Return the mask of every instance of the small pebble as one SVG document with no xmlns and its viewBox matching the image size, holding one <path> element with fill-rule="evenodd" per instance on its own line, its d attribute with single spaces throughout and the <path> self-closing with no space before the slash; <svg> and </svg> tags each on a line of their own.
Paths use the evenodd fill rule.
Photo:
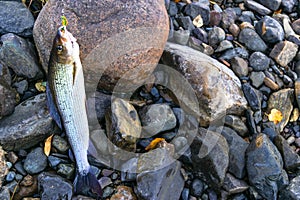
<svg viewBox="0 0 300 200">
<path fill-rule="evenodd" d="M 287 139 L 287 143 L 290 145 L 295 142 L 295 137 L 294 136 L 291 136 Z"/>
<path fill-rule="evenodd" d="M 18 158 L 18 157 L 13 151 L 9 151 L 11 152 L 8 152 L 7 157 L 8 161 L 9 161 L 14 164 L 17 162 Z"/>
<path fill-rule="evenodd" d="M 6 174 L 6 179 L 4 179 L 8 182 L 10 182 L 14 180 L 16 175 L 17 174 L 13 171 L 9 171 L 7 175 Z"/>
</svg>

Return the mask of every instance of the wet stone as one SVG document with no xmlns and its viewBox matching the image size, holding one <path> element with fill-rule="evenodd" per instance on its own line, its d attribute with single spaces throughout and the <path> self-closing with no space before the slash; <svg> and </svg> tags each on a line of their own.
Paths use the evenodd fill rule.
<svg viewBox="0 0 300 200">
<path fill-rule="evenodd" d="M 279 152 L 275 146 L 265 134 L 259 134 L 256 138 L 252 140 L 246 152 L 246 162 L 248 177 L 250 183 L 261 196 L 267 199 L 276 199 L 278 191 L 284 188 L 288 183 L 288 178 L 286 173 L 283 169 L 283 162 L 281 156 Z M 256 156 L 260 154 L 262 156 Z"/>
<path fill-rule="evenodd" d="M 245 175 L 245 153 L 248 146 L 248 143 L 242 138 L 233 130 L 227 127 L 223 127 L 221 133 L 227 141 L 229 149 L 229 162 L 228 171 L 230 172 L 238 178 L 242 179 Z"/>
<path fill-rule="evenodd" d="M 249 83 L 246 83 L 242 85 L 242 88 L 246 99 L 249 105 L 253 110 L 254 111 L 256 111 L 261 109 L 261 105 L 262 95 L 260 91 L 252 87 Z"/>
<path fill-rule="evenodd" d="M 267 15 L 271 13 L 272 11 L 264 6 L 260 4 L 255 1 L 251 0 L 245 0 L 245 5 L 250 9 L 259 13 L 260 14 L 264 16 L 265 15 Z"/>
<path fill-rule="evenodd" d="M 181 194 L 181 199 L 184 200 L 189 200 L 189 196 L 190 190 L 188 188 L 184 188 Z"/>
<path fill-rule="evenodd" d="M 208 39 L 209 43 L 211 46 L 215 46 L 219 44 L 219 43 L 225 39 L 225 31 L 221 28 L 217 27 L 213 27 L 213 29 L 208 32 Z"/>
<path fill-rule="evenodd" d="M 191 195 L 195 196 L 196 197 L 201 197 L 202 194 L 204 190 L 204 184 L 201 180 L 196 178 L 196 179 L 193 180 L 191 186 Z"/>
<path fill-rule="evenodd" d="M 48 159 L 49 165 L 50 167 L 55 168 L 61 163 L 67 162 L 66 161 L 58 157 L 51 155 L 47 157 L 49 158 Z"/>
<path fill-rule="evenodd" d="M 157 133 L 172 129 L 176 126 L 176 118 L 170 106 L 166 104 L 153 104 L 143 108 L 140 112 L 140 116 L 143 127 L 143 132 L 142 134 L 147 137 L 150 137 L 157 134 Z"/>
<path fill-rule="evenodd" d="M 241 180 L 240 180 L 236 178 L 232 175 L 229 173 L 227 173 L 225 178 L 224 181 L 224 189 L 230 194 L 234 194 L 243 192 L 249 188 L 249 187 L 245 181 Z"/>
<path fill-rule="evenodd" d="M 249 63 L 252 68 L 256 71 L 261 71 L 265 70 L 269 67 L 270 61 L 270 59 L 264 54 L 260 52 L 255 52 L 253 53 L 252 53 L 249 59 Z"/>
<path fill-rule="evenodd" d="M 253 71 L 252 73 L 251 71 L 250 78 L 251 82 L 254 87 L 258 89 L 264 82 L 265 75 L 264 72 L 261 71 L 257 72 Z"/>
<path fill-rule="evenodd" d="M 72 184 L 67 181 L 61 177 L 57 175 L 51 174 L 47 172 L 42 172 L 38 177 L 38 189 L 41 199 L 60 199 L 71 200 L 71 199 L 73 195 Z"/>
<path fill-rule="evenodd" d="M 274 142 L 274 143 L 281 154 L 283 159 L 284 165 L 286 170 L 293 170 L 297 169 L 300 165 L 300 156 L 293 150 L 285 139 L 280 135 L 279 135 L 275 137 Z"/>
<path fill-rule="evenodd" d="M 288 41 L 283 41 L 281 42 L 276 44 L 272 50 L 269 56 L 274 59 L 275 59 L 276 62 L 282 66 L 287 66 L 293 59 L 295 57 L 298 50 L 298 45 Z"/>
<path fill-rule="evenodd" d="M 249 28 L 246 28 L 242 29 L 239 35 L 239 39 L 238 37 L 239 42 L 244 43 L 249 50 L 254 51 L 259 51 L 263 52 L 266 51 L 267 47 L 267 46 L 265 43 L 255 31 L 255 30 Z"/>
<path fill-rule="evenodd" d="M 70 148 L 67 141 L 65 139 L 58 135 L 54 135 L 52 139 L 52 146 L 58 150 L 59 152 L 63 153 L 68 152 L 66 151 Z"/>
<path fill-rule="evenodd" d="M 248 67 L 248 62 L 244 59 L 239 57 L 235 57 L 231 59 L 230 62 L 232 69 L 238 77 L 243 77 L 248 75 L 249 68 Z"/>
<path fill-rule="evenodd" d="M 300 188 L 300 176 L 297 176 L 291 180 L 289 185 L 284 190 L 280 191 L 279 198 L 281 200 L 292 199 L 299 200 Z"/>
<path fill-rule="evenodd" d="M 38 148 L 32 150 L 27 156 L 24 162 L 24 169 L 30 174 L 36 174 L 42 171 L 46 168 L 47 164 L 47 158 L 45 154 L 44 153 L 42 148 L 38 147 Z"/>
<path fill-rule="evenodd" d="M 266 76 L 264 79 L 264 84 L 271 89 L 276 91 L 277 90 L 281 87 L 274 81 L 268 77 Z"/>
<path fill-rule="evenodd" d="M 280 23 L 273 18 L 269 16 L 265 16 L 265 17 L 258 21 L 258 23 L 256 23 L 255 28 L 257 32 L 262 38 L 265 42 L 270 43 L 276 43 L 283 40 L 284 38 L 284 31 Z"/>
</svg>

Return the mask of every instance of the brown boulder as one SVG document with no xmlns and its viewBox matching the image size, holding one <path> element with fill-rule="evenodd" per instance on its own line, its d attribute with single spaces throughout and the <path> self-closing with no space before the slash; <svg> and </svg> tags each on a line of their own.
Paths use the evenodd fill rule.
<svg viewBox="0 0 300 200">
<path fill-rule="evenodd" d="M 138 73 L 135 77 L 130 77 L 134 81 L 137 77 L 141 78 L 154 69 L 162 53 L 169 31 L 169 22 L 165 7 L 163 0 L 158 1 L 154 0 L 145 1 L 133 0 L 129 1 L 119 0 L 112 1 L 108 0 L 96 1 L 88 1 L 71 0 L 61 1 L 49 0 L 41 12 L 35 24 L 33 33 L 35 41 L 43 67 L 46 71 L 53 39 L 60 24 L 60 16 L 64 14 L 69 22 L 68 30 L 77 38 L 81 51 L 81 59 L 85 72 L 85 81 L 88 83 L 87 90 L 95 90 L 98 82 L 101 89 L 112 91 L 115 84 L 124 73 L 141 66 Z M 98 81 L 102 75 L 101 82 Z"/>
</svg>

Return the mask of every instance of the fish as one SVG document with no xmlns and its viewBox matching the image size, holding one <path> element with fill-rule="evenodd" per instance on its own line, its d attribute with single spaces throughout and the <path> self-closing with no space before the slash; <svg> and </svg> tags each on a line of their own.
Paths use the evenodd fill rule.
<svg viewBox="0 0 300 200">
<path fill-rule="evenodd" d="M 88 160 L 89 136 L 89 131 L 86 104 L 86 96 L 84 82 L 83 68 L 79 57 L 80 53 L 79 46 L 74 36 L 67 30 L 66 26 L 63 25 L 58 28 L 57 33 L 54 39 L 49 61 L 48 66 L 47 86 L 46 87 L 47 102 L 50 114 L 60 129 L 65 131 L 74 155 L 76 163 L 76 174 L 73 185 L 75 194 L 92 194 L 101 197 L 102 193 L 101 187 L 95 175 L 91 172 L 91 168 Z"/>
</svg>

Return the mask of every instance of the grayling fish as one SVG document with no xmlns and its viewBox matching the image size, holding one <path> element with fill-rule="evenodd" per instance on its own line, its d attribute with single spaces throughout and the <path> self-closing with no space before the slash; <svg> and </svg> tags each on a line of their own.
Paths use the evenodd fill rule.
<svg viewBox="0 0 300 200">
<path fill-rule="evenodd" d="M 75 39 L 70 32 L 68 32 L 65 26 L 61 26 L 58 30 L 57 34 L 54 40 L 49 62 L 48 71 L 47 97 L 49 110 L 51 115 L 61 129 L 64 129 L 66 133 L 76 159 L 77 170 L 77 174 L 74 182 L 75 192 L 80 193 L 85 192 L 91 189 L 93 193 L 101 195 L 101 188 L 95 176 L 90 171 L 90 166 L 87 158 L 87 154 L 89 143 L 89 131 L 85 100 L 85 93 L 83 71 L 79 55 L 79 46 Z"/>
</svg>

